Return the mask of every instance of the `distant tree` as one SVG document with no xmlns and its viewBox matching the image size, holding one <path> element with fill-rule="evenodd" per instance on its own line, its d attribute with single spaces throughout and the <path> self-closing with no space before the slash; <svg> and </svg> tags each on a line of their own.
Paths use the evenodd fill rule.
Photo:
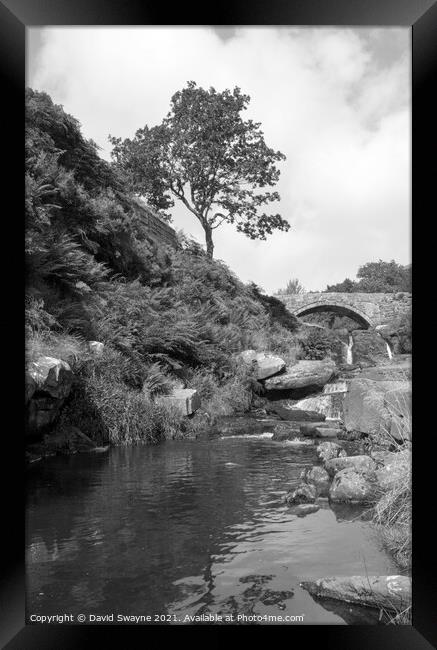
<svg viewBox="0 0 437 650">
<path fill-rule="evenodd" d="M 276 295 L 281 295 L 300 294 L 305 293 L 305 289 L 297 278 L 292 279 L 288 280 L 286 287 L 278 290 Z"/>
<path fill-rule="evenodd" d="M 213 258 L 213 231 L 225 223 L 235 224 L 236 229 L 252 239 L 264 239 L 276 229 L 288 232 L 291 225 L 278 214 L 259 213 L 259 209 L 280 198 L 278 192 L 263 191 L 265 187 L 275 186 L 281 173 L 274 164 L 285 159 L 285 155 L 266 146 L 259 123 L 242 119 L 241 114 L 247 107 L 251 98 L 236 87 L 219 93 L 212 87 L 207 91 L 191 80 L 187 86 L 173 95 L 170 111 L 160 125 L 151 128 L 147 126 L 137 131 L 133 139 L 109 138 L 113 146 L 112 157 L 116 164 L 129 174 L 134 191 L 145 197 L 158 210 L 166 210 L 174 205 L 174 199 L 180 201 L 198 219 L 205 233 L 206 249 L 209 256 Z"/>
<path fill-rule="evenodd" d="M 347 293 L 356 291 L 355 287 L 357 283 L 353 281 L 347 278 L 342 282 L 335 285 L 328 285 L 325 292 L 342 292 Z"/>
<path fill-rule="evenodd" d="M 377 262 L 370 262 L 360 267 L 356 276 L 361 280 L 359 282 L 360 290 L 366 292 L 411 292 L 411 266 L 403 266 L 397 263 L 393 260 L 386 262 L 380 260 Z"/>
<path fill-rule="evenodd" d="M 328 285 L 326 291 L 329 292 L 357 292 L 374 293 L 381 292 L 385 293 L 406 292 L 411 292 L 412 288 L 411 281 L 411 265 L 402 266 L 393 260 L 386 262 L 379 260 L 380 261 L 367 263 L 359 267 L 357 274 L 358 281 L 353 281 L 348 278 L 341 283 L 334 285 Z"/>
</svg>

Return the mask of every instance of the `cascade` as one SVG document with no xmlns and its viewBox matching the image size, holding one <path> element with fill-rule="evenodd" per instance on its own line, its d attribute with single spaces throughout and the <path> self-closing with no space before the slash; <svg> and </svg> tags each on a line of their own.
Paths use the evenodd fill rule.
<svg viewBox="0 0 437 650">
<path fill-rule="evenodd" d="M 391 349 L 388 343 L 386 343 L 387 353 L 390 360 L 392 360 L 393 356 L 392 350 Z"/>
<path fill-rule="evenodd" d="M 351 334 L 349 334 L 349 342 L 347 346 L 346 363 L 349 365 L 353 364 L 353 355 L 352 351 L 353 345 L 353 338 Z"/>
</svg>

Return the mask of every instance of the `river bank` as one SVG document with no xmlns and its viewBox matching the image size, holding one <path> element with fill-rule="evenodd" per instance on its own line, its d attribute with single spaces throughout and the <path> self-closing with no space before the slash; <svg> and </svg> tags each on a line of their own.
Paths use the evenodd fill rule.
<svg viewBox="0 0 437 650">
<path fill-rule="evenodd" d="M 281 501 L 292 519 L 309 520 L 327 508 L 341 521 L 360 521 L 378 534 L 379 543 L 389 551 L 393 560 L 390 575 L 396 574 L 396 570 L 409 574 L 409 516 L 399 515 L 399 499 L 404 498 L 403 512 L 409 509 L 410 432 L 406 433 L 410 422 L 403 420 L 404 440 L 397 440 L 391 435 L 392 427 L 387 417 L 393 417 L 383 399 L 374 400 L 374 393 L 386 395 L 405 382 L 409 372 L 409 359 L 402 358 L 368 368 L 351 367 L 340 371 L 333 362 L 295 362 L 287 368 L 281 363 L 269 377 L 260 378 L 260 367 L 252 367 L 253 355 L 247 355 L 251 373 L 241 372 L 240 376 L 270 388 L 262 395 L 248 397 L 241 413 L 237 416 L 227 404 L 230 412 L 211 418 L 211 405 L 184 416 L 185 430 L 180 444 L 209 445 L 210 451 L 221 440 L 257 441 L 282 446 L 289 458 L 304 451 L 309 459 L 290 483 L 288 479 L 281 485 L 277 477 L 272 476 L 281 492 Z M 97 446 L 91 439 L 87 440 L 70 425 L 69 436 L 76 435 L 78 447 L 63 443 L 60 449 L 50 450 L 50 442 L 43 440 L 41 457 L 61 453 L 105 459 L 110 450 L 109 445 Z M 317 600 L 327 597 L 318 586 L 327 574 L 317 576 L 312 573 L 313 579 L 308 581 L 309 575 L 302 575 L 302 582 L 310 584 L 309 591 Z M 350 600 L 350 584 L 345 591 L 340 580 L 337 598 L 339 603 Z M 225 471 L 238 470 L 241 465 L 232 455 L 224 465 Z M 359 603 L 374 608 L 375 597 L 368 603 L 362 591 Z M 358 422 L 365 422 L 368 429 L 365 433 L 355 429 L 359 410 Z M 363 408 L 371 409 L 372 417 L 362 412 Z M 329 603 L 333 598 L 333 588 L 329 592 Z M 404 623 L 408 603 L 402 614 Z M 333 576 L 333 568 L 328 568 L 329 576 Z M 393 513 L 396 508 L 398 515 L 394 521 Z M 390 617 L 397 616 L 391 607 Z M 345 567 L 338 576 L 344 575 Z M 52 444 L 60 445 L 56 439 Z"/>
</svg>

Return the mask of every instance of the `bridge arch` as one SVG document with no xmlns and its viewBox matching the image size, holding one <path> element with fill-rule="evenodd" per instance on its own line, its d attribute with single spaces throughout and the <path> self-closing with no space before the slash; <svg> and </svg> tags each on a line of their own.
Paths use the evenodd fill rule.
<svg viewBox="0 0 437 650">
<path fill-rule="evenodd" d="M 342 316 L 347 316 L 358 322 L 362 327 L 366 329 L 374 327 L 374 325 L 365 312 L 354 305 L 347 305 L 347 304 L 330 300 L 325 303 L 319 301 L 304 305 L 293 311 L 294 315 L 300 318 L 308 314 L 324 311 L 331 311 Z"/>
</svg>

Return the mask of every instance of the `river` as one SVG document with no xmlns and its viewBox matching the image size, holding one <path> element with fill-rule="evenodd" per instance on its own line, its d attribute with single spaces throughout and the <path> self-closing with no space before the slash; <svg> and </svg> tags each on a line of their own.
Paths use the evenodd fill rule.
<svg viewBox="0 0 437 650">
<path fill-rule="evenodd" d="M 381 550 L 371 524 L 356 519 L 356 511 L 338 507 L 335 513 L 324 499 L 319 510 L 304 517 L 294 516 L 283 502 L 284 493 L 298 484 L 301 470 L 316 463 L 315 446 L 273 441 L 263 435 L 220 438 L 207 441 L 174 441 L 155 446 L 112 448 L 104 454 L 81 454 L 51 458 L 34 465 L 28 473 L 26 530 L 27 554 L 27 615 L 67 613 L 145 615 L 165 615 L 175 624 L 188 622 L 186 616 L 209 614 L 234 616 L 241 614 L 304 617 L 297 620 L 308 624 L 376 623 L 372 610 L 346 607 L 337 603 L 321 605 L 298 585 L 301 580 L 332 575 L 387 574 L 398 572 L 387 555 Z"/>
</svg>

